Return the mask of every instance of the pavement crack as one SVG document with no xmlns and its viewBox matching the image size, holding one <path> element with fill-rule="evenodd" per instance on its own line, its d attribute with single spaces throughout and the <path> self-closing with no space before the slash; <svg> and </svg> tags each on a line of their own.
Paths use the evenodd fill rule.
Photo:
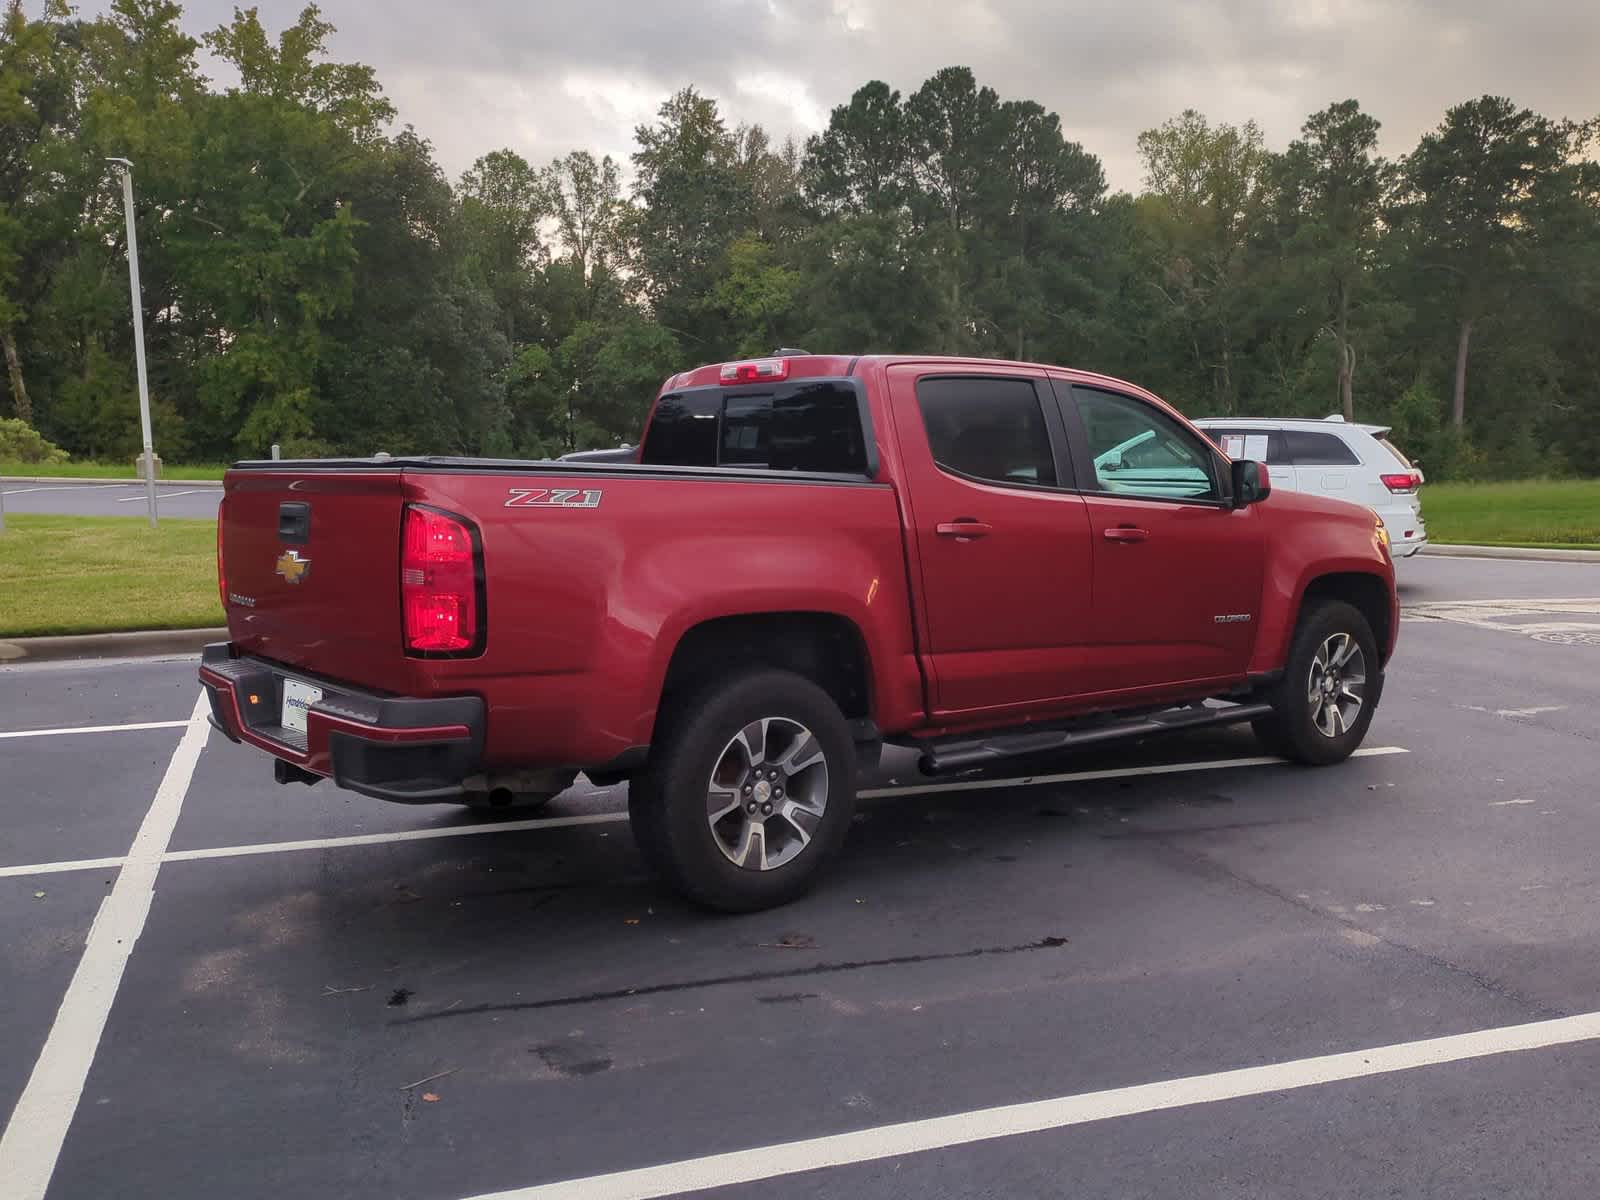
<svg viewBox="0 0 1600 1200">
<path fill-rule="evenodd" d="M 396 1026 L 490 1013 L 539 1010 L 577 1006 L 616 1000 L 749 983 L 761 983 L 881 968 L 1019 954 L 1061 948 L 1068 939 L 1052 936 L 1022 944 L 986 947 L 951 952 L 894 956 L 707 977 L 689 980 L 642 985 L 539 1000 L 468 1006 L 393 1020 L 389 1024 Z"/>
</svg>

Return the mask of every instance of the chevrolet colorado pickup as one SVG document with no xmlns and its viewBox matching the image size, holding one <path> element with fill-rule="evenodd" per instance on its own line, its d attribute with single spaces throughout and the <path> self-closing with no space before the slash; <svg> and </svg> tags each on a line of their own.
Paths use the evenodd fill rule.
<svg viewBox="0 0 1600 1200">
<path fill-rule="evenodd" d="M 930 775 L 1170 729 L 1248 721 L 1273 750 L 1310 765 L 1344 760 L 1367 733 L 1399 627 L 1393 568 L 1382 523 L 1364 506 L 1271 489 L 1264 465 L 1230 459 L 1149 391 L 1107 377 L 1043 365 L 941 358 L 788 355 L 688 370 L 664 383 L 633 461 L 543 462 L 427 457 L 241 462 L 228 472 L 217 532 L 219 584 L 232 640 L 207 648 L 200 670 L 218 729 L 273 756 L 279 782 L 333 782 L 387 801 L 493 804 L 548 799 L 582 771 L 599 784 L 628 780 L 630 821 L 643 854 L 674 887 L 709 907 L 740 911 L 782 903 L 805 889 L 840 846 L 851 823 L 858 770 L 887 743 L 914 747 Z"/>
</svg>

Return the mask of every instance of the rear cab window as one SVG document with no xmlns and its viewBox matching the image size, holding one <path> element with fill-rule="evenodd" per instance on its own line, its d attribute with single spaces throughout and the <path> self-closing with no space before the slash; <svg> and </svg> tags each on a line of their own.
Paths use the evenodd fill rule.
<svg viewBox="0 0 1600 1200">
<path fill-rule="evenodd" d="M 871 472 L 861 400 L 855 381 L 846 379 L 804 379 L 764 386 L 690 388 L 660 398 L 643 442 L 640 460 L 644 465 L 757 469 L 866 476 Z"/>
</svg>

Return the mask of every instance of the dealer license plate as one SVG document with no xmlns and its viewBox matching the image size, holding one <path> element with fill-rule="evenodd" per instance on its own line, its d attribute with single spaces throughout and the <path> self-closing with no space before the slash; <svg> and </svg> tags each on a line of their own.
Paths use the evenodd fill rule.
<svg viewBox="0 0 1600 1200">
<path fill-rule="evenodd" d="M 296 731 L 302 734 L 306 732 L 306 714 L 310 706 L 322 698 L 324 692 L 321 688 L 291 679 L 284 679 L 283 686 L 281 724 L 283 728 Z"/>
</svg>

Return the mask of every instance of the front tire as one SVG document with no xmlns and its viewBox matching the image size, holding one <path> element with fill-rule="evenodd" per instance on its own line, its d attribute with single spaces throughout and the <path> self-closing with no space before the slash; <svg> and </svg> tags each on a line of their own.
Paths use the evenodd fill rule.
<svg viewBox="0 0 1600 1200">
<path fill-rule="evenodd" d="M 783 904 L 805 892 L 841 846 L 853 816 L 855 797 L 855 753 L 847 722 L 833 698 L 811 681 L 787 671 L 759 669 L 724 678 L 698 689 L 664 713 L 648 768 L 630 784 L 629 818 L 641 852 L 670 885 L 696 903 L 727 912 L 751 911 Z"/>
<path fill-rule="evenodd" d="M 1269 697 L 1274 713 L 1254 723 L 1256 733 L 1266 749 L 1298 762 L 1325 766 L 1348 758 L 1362 743 L 1382 692 L 1383 676 L 1376 640 L 1366 619 L 1358 609 L 1341 601 L 1327 601 L 1306 612 L 1296 630 L 1284 675 Z"/>
</svg>

